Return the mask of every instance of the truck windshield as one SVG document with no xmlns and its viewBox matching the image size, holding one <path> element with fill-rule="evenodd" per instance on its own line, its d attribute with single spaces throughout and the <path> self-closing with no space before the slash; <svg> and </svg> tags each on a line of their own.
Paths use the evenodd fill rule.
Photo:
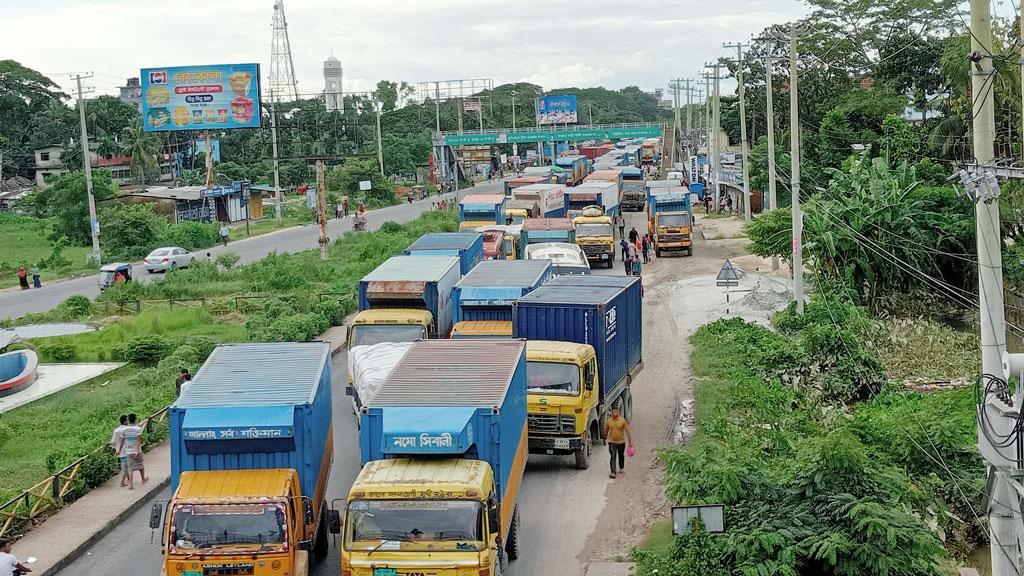
<svg viewBox="0 0 1024 576">
<path fill-rule="evenodd" d="M 509 237 L 505 237 L 502 242 L 504 254 L 509 255 L 514 254 L 513 244 L 513 240 Z"/>
<path fill-rule="evenodd" d="M 415 324 L 355 324 L 352 328 L 350 347 L 378 344 L 384 342 L 412 342 L 418 339 L 426 338 L 425 328 L 421 325 Z"/>
<path fill-rule="evenodd" d="M 690 225 L 690 218 L 688 214 L 675 214 L 673 215 L 664 215 L 658 217 L 658 223 L 659 227 L 685 227 Z"/>
<path fill-rule="evenodd" d="M 346 519 L 346 542 L 348 550 L 354 547 L 373 549 L 380 546 L 382 550 L 393 550 L 405 548 L 415 549 L 418 542 L 449 542 L 455 545 L 468 542 L 483 543 L 483 520 L 484 508 L 480 502 L 467 500 L 354 500 L 349 504 Z M 394 543 L 393 548 L 381 543 Z"/>
<path fill-rule="evenodd" d="M 287 522 L 284 503 L 274 502 L 255 504 L 179 504 L 173 507 L 170 544 L 172 552 L 189 553 L 205 548 L 258 545 L 262 548 L 268 546 L 274 550 L 283 549 L 287 543 Z"/>
<path fill-rule="evenodd" d="M 576 224 L 576 233 L 577 237 L 589 237 L 612 236 L 612 227 L 606 223 L 593 223 L 589 224 Z"/>
<path fill-rule="evenodd" d="M 570 396 L 579 394 L 580 386 L 579 368 L 575 365 L 549 362 L 527 361 L 528 392 L 555 395 L 565 395 Z"/>
</svg>

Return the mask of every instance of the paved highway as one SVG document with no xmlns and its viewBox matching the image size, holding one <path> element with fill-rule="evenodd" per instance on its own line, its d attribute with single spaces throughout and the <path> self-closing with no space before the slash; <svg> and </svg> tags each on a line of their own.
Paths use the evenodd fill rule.
<svg viewBox="0 0 1024 576">
<path fill-rule="evenodd" d="M 28 313 L 45 312 L 55 307 L 68 297 L 75 294 L 81 294 L 92 298 L 99 294 L 97 274 L 63 281 L 50 283 L 39 289 L 24 291 L 16 288 L 0 290 L 0 319 L 16 318 Z M 226 250 L 240 255 L 242 264 L 258 260 L 272 252 L 289 253 L 318 248 L 319 230 L 314 225 L 283 229 L 283 230 L 230 243 L 226 248 L 219 246 L 198 253 L 209 251 L 215 257 Z M 385 221 L 405 222 L 417 218 L 423 211 L 429 210 L 438 197 L 431 197 L 427 199 L 371 211 L 368 218 L 369 229 L 376 229 Z M 334 238 L 351 229 L 351 217 L 343 220 L 330 220 L 328 226 L 328 236 Z M 476 193 L 490 193 L 504 189 L 501 182 L 483 184 L 459 192 L 460 198 L 469 191 Z M 133 268 L 133 278 L 147 283 L 162 276 L 148 274 L 139 264 Z"/>
</svg>

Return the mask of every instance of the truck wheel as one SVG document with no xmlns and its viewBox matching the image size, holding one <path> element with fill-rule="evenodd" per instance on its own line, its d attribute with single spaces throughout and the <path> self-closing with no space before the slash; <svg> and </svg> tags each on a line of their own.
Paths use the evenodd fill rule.
<svg viewBox="0 0 1024 576">
<path fill-rule="evenodd" d="M 592 447 L 592 441 L 589 427 L 584 435 L 580 448 L 575 453 L 575 462 L 577 470 L 585 470 L 589 468 L 589 463 Z"/>
<path fill-rule="evenodd" d="M 313 551 L 315 559 L 319 561 L 326 557 L 329 549 L 329 540 L 327 526 L 328 522 L 326 505 L 322 505 L 318 528 L 315 537 Z"/>
<path fill-rule="evenodd" d="M 662 254 L 661 250 L 656 248 L 656 257 L 658 257 L 660 258 Z"/>
<path fill-rule="evenodd" d="M 506 537 L 505 549 L 509 562 L 517 560 L 519 556 L 519 542 L 518 538 L 519 520 L 518 507 L 516 507 L 513 512 L 513 516 L 508 536 Z"/>
<path fill-rule="evenodd" d="M 625 389 L 620 397 L 620 401 L 622 405 L 622 412 L 623 416 L 627 421 L 631 420 L 632 412 L 632 402 L 631 393 L 629 388 Z"/>
<path fill-rule="evenodd" d="M 687 250 L 687 256 L 692 256 L 692 247 L 688 247 Z"/>
</svg>

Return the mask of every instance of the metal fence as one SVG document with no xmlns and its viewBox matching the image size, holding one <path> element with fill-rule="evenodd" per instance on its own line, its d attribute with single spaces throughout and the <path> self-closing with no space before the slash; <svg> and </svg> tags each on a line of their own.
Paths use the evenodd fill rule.
<svg viewBox="0 0 1024 576">
<path fill-rule="evenodd" d="M 90 458 L 111 448 L 105 444 L 96 448 L 73 462 L 61 470 L 22 492 L 14 498 L 0 506 L 0 537 L 17 537 L 21 535 L 22 529 L 30 525 L 35 525 L 82 494 L 74 488 L 85 488 L 83 481 L 79 476 L 84 463 Z M 165 437 L 170 429 L 167 417 L 168 406 L 144 418 L 141 424 L 147 446 Z"/>
</svg>

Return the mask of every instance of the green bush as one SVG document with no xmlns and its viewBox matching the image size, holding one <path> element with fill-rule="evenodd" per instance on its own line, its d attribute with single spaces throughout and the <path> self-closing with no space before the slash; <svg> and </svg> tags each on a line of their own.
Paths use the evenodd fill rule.
<svg viewBox="0 0 1024 576">
<path fill-rule="evenodd" d="M 154 366 L 167 354 L 169 345 L 166 339 L 158 335 L 150 335 L 136 336 L 124 344 L 121 349 L 121 353 L 124 360 L 141 364 L 147 366 Z"/>
<path fill-rule="evenodd" d="M 97 301 L 106 301 L 120 304 L 124 304 L 144 299 L 146 294 L 146 286 L 136 281 L 126 283 L 116 284 L 108 288 L 97 297 Z"/>
<path fill-rule="evenodd" d="M 74 320 L 86 317 L 91 313 L 91 301 L 84 295 L 77 294 L 69 297 L 62 302 L 59 307 L 59 312 L 61 317 L 67 320 Z"/>
<path fill-rule="evenodd" d="M 56 362 L 73 362 L 77 360 L 79 355 L 76 346 L 67 341 L 56 341 L 56 342 L 44 344 L 39 346 L 39 354 L 46 360 Z"/>
<path fill-rule="evenodd" d="M 232 252 L 225 252 L 216 256 L 215 263 L 221 267 L 227 269 L 233 268 L 240 260 L 240 256 L 236 253 Z"/>
<path fill-rule="evenodd" d="M 198 363 L 204 362 L 218 344 L 214 339 L 207 336 L 197 335 L 189 335 L 178 339 L 173 342 L 171 346 L 175 351 L 175 355 L 179 352 L 179 348 L 183 346 L 187 346 L 195 351 L 194 361 Z"/>
<path fill-rule="evenodd" d="M 314 307 L 314 311 L 323 316 L 331 326 L 335 326 L 342 325 L 346 316 L 351 310 L 351 304 L 347 306 L 340 301 L 334 300 L 325 300 Z"/>
<path fill-rule="evenodd" d="M 159 243 L 168 246 L 177 246 L 189 251 L 197 250 L 216 245 L 220 242 L 219 231 L 219 225 L 212 223 L 186 221 L 169 226 L 160 236 Z"/>
</svg>

